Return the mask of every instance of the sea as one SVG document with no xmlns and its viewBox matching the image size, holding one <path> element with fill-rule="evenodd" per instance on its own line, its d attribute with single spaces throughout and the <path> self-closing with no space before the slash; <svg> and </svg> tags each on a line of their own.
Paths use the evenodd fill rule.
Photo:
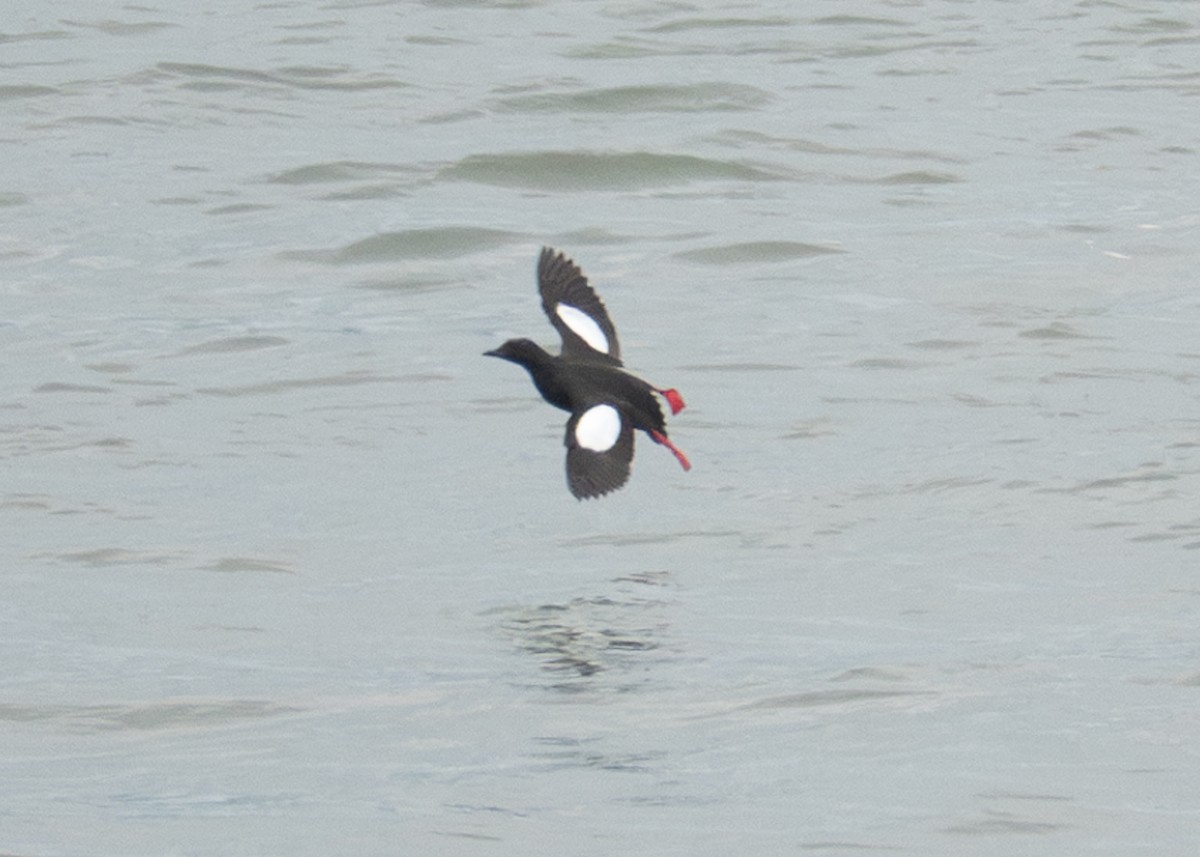
<svg viewBox="0 0 1200 857">
<path fill-rule="evenodd" d="M 1010 0 L 344 0 L 194 3 L 13 0 L 0 27 L 0 852 L 7 857 L 330 855 L 725 857 L 729 855 L 1195 855 L 1200 842 L 1200 5 L 1186 0 Z M 577 502 L 564 485 L 564 414 L 542 402 L 520 368 L 482 355 L 512 336 L 559 346 L 538 302 L 534 265 L 544 245 L 573 257 L 607 303 L 629 369 L 688 401 L 669 426 L 692 471 L 641 435 L 630 484 L 603 499 Z"/>
</svg>

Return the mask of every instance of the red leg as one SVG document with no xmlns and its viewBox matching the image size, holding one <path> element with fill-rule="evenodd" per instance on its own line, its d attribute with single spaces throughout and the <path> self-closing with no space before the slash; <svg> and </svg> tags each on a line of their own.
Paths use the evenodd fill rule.
<svg viewBox="0 0 1200 857">
<path fill-rule="evenodd" d="M 663 434 L 655 430 L 651 430 L 649 433 L 652 439 L 657 443 L 666 446 L 675 456 L 685 471 L 689 471 L 691 466 L 685 454 L 680 450 Z"/>
<path fill-rule="evenodd" d="M 682 411 L 686 405 L 681 395 L 674 388 L 660 389 L 654 389 L 665 398 L 668 403 L 673 415 Z"/>
</svg>

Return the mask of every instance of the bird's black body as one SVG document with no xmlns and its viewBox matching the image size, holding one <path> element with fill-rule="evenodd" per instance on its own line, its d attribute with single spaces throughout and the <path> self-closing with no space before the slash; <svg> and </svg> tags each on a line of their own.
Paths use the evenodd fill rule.
<svg viewBox="0 0 1200 857">
<path fill-rule="evenodd" d="M 614 401 L 629 410 L 634 429 L 665 432 L 665 420 L 652 386 L 618 367 L 605 364 L 569 361 L 560 355 L 552 355 L 527 338 L 508 341 L 487 355 L 500 357 L 523 366 L 527 369 L 537 390 L 547 402 L 563 410 L 573 412 L 606 401 Z"/>
<path fill-rule="evenodd" d="M 674 389 L 659 389 L 623 370 L 616 333 L 603 304 L 577 266 L 560 253 L 544 247 L 538 265 L 539 288 L 544 309 L 563 340 L 562 353 L 554 356 L 529 339 L 511 339 L 486 355 L 503 358 L 526 368 L 545 401 L 571 413 L 566 432 L 568 487 L 580 499 L 604 495 L 627 482 L 633 454 L 633 430 L 642 430 L 672 451 L 685 469 L 691 468 L 686 458 L 667 438 L 664 415 L 655 394 L 663 395 L 675 414 L 683 408 L 683 400 Z"/>
</svg>

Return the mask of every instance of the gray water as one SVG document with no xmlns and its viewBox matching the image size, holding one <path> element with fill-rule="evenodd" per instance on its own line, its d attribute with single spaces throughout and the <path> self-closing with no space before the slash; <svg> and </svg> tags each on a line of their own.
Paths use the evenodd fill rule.
<svg viewBox="0 0 1200 857">
<path fill-rule="evenodd" d="M 1200 845 L 1200 295 L 1199 291 L 1200 9 L 1188 2 L 960 3 L 375 2 L 101 4 L 10 2 L 0 33 L 0 586 L 0 852 L 17 855 L 498 854 L 1194 854 Z M 690 474 L 643 437 L 630 485 L 605 500 L 577 504 L 562 479 L 562 414 L 542 403 L 518 368 L 479 356 L 511 335 L 557 344 L 537 304 L 532 266 L 543 243 L 573 255 L 607 301 L 631 368 L 688 398 L 671 434 L 695 465 Z"/>
</svg>

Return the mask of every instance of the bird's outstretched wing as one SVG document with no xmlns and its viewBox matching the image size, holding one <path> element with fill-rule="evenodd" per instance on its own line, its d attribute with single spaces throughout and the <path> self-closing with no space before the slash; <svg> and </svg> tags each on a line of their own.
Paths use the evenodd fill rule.
<svg viewBox="0 0 1200 857">
<path fill-rule="evenodd" d="M 565 443 L 567 447 L 566 472 L 569 489 L 576 498 L 583 499 L 602 496 L 623 486 L 629 477 L 634 450 L 633 439 L 633 425 L 621 408 L 612 403 L 600 402 L 572 414 L 567 424 Z"/>
<path fill-rule="evenodd" d="M 587 278 L 572 260 L 548 247 L 543 247 L 538 264 L 538 283 L 544 311 L 562 339 L 562 354 L 568 358 L 601 362 L 621 366 L 619 345 L 615 328 L 602 301 L 588 283 Z"/>
</svg>

